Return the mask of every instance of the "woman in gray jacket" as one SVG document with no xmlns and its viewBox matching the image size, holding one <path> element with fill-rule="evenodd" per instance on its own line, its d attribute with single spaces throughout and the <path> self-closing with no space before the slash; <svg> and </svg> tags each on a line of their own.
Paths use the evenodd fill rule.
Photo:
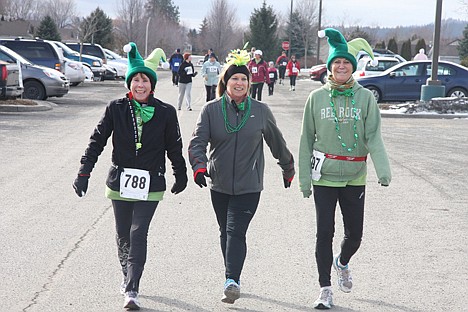
<svg viewBox="0 0 468 312">
<path fill-rule="evenodd" d="M 201 72 L 204 79 L 205 86 L 206 92 L 206 103 L 214 99 L 215 99 L 215 95 L 218 81 L 218 76 L 221 72 L 221 68 L 220 64 L 216 59 L 216 55 L 213 53 L 211 53 L 208 60 L 203 64 Z"/>
<path fill-rule="evenodd" d="M 207 186 L 205 176 L 210 177 L 211 199 L 219 226 L 221 247 L 225 265 L 225 281 L 222 301 L 231 304 L 240 297 L 240 277 L 246 254 L 246 233 L 250 222 L 255 214 L 263 187 L 264 156 L 263 141 L 267 143 L 273 155 L 277 160 L 282 170 L 285 189 L 290 187 L 294 174 L 294 160 L 268 106 L 249 97 L 250 73 L 246 65 L 249 60 L 248 52 L 244 50 L 233 51 L 228 57 L 226 65 L 220 76 L 217 92 L 218 100 L 207 103 L 201 110 L 196 127 L 189 145 L 189 157 L 194 173 L 195 183 L 201 187 Z M 209 157 L 207 157 L 207 145 L 210 145 Z"/>
</svg>

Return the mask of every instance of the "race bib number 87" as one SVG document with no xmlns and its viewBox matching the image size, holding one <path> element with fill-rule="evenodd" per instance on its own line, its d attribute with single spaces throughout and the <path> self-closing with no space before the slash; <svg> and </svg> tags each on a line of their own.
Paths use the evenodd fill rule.
<svg viewBox="0 0 468 312">
<path fill-rule="evenodd" d="M 147 200 L 148 198 L 150 182 L 150 176 L 149 171 L 137 169 L 125 168 L 121 174 L 120 179 L 120 196 L 124 198 L 142 200 Z"/>
<path fill-rule="evenodd" d="M 313 151 L 312 164 L 312 180 L 317 181 L 319 181 L 321 177 L 321 170 L 323 163 L 325 159 L 325 154 L 321 152 L 315 150 Z"/>
</svg>

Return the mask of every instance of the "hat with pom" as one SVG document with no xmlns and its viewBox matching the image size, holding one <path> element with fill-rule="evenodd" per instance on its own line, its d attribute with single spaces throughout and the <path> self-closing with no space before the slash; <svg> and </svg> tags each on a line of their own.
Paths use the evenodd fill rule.
<svg viewBox="0 0 468 312">
<path fill-rule="evenodd" d="M 131 80 L 135 74 L 141 73 L 145 74 L 150 80 L 151 84 L 151 90 L 154 90 L 157 80 L 157 76 L 155 70 L 157 67 L 161 58 L 161 57 L 156 61 L 155 59 L 145 60 L 143 59 L 138 51 L 136 44 L 134 42 L 130 42 L 130 43 L 124 46 L 123 51 L 127 52 L 128 58 L 128 69 L 126 74 L 125 81 L 127 88 L 130 89 Z M 155 67 L 152 68 L 148 66 L 150 64 L 155 64 Z"/>
<path fill-rule="evenodd" d="M 373 65 L 377 65 L 374 61 L 374 56 L 372 48 L 366 40 L 362 38 L 356 38 L 346 43 L 345 37 L 337 30 L 332 28 L 327 28 L 318 32 L 318 36 L 322 38 L 326 36 L 328 37 L 329 51 L 329 55 L 327 61 L 327 69 L 331 71 L 331 65 L 334 59 L 339 58 L 344 58 L 348 60 L 352 63 L 353 67 L 353 73 L 357 67 L 357 62 L 356 57 L 359 51 L 362 50 L 369 54 L 373 61 Z"/>
</svg>

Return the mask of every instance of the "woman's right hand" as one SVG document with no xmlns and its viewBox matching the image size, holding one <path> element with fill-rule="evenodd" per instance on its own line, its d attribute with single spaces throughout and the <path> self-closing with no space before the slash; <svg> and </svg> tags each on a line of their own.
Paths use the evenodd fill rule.
<svg viewBox="0 0 468 312">
<path fill-rule="evenodd" d="M 206 172 L 198 172 L 195 177 L 195 182 L 200 188 L 207 187 L 206 179 L 205 176 Z"/>
<path fill-rule="evenodd" d="M 88 188 L 88 184 L 90 176 L 88 173 L 88 175 L 84 174 L 78 174 L 77 178 L 74 181 L 72 185 L 74 189 L 76 194 L 80 197 L 83 197 L 86 193 Z"/>
</svg>

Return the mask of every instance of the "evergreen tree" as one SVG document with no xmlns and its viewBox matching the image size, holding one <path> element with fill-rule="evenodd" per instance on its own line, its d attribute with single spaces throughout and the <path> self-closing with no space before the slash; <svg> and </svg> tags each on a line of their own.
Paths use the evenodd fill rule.
<svg viewBox="0 0 468 312">
<path fill-rule="evenodd" d="M 398 53 L 398 45 L 395 38 L 391 38 L 389 41 L 387 46 L 388 50 L 389 50 L 395 53 Z"/>
<path fill-rule="evenodd" d="M 189 42 L 192 46 L 192 53 L 194 54 L 198 54 L 202 53 L 201 49 L 199 46 L 198 39 L 198 34 L 196 29 L 189 29 L 189 31 L 187 35 Z"/>
<path fill-rule="evenodd" d="M 273 59 L 276 55 L 279 44 L 278 35 L 277 37 L 278 20 L 271 6 L 267 6 L 265 1 L 260 9 L 255 9 L 250 18 L 250 34 L 248 39 L 250 46 L 254 46 L 258 49 L 262 50 L 263 54 L 263 59 L 268 60 Z"/>
<path fill-rule="evenodd" d="M 174 4 L 172 0 L 147 0 L 147 3 L 145 4 L 145 8 L 148 12 L 148 16 L 155 16 L 159 17 L 161 16 L 167 21 L 175 23 L 175 24 L 179 24 L 180 20 L 180 16 L 179 7 Z"/>
<path fill-rule="evenodd" d="M 361 29 L 358 25 L 348 36 L 347 41 L 349 41 L 356 38 L 361 38 L 365 39 L 372 47 L 372 41 L 368 33 L 362 30 Z"/>
<path fill-rule="evenodd" d="M 400 54 L 403 58 L 407 60 L 411 60 L 412 58 L 411 44 L 411 40 L 409 39 L 403 43 L 401 47 Z"/>
<path fill-rule="evenodd" d="M 290 40 L 290 46 L 289 55 L 296 55 L 296 59 L 303 57 L 305 49 L 302 42 L 302 37 L 301 33 L 302 25 L 300 14 L 296 11 L 291 14 L 289 19 L 287 23 L 286 32 L 286 38 L 283 39 L 286 41 Z"/>
<path fill-rule="evenodd" d="M 460 59 L 465 60 L 467 57 L 468 59 L 468 25 L 467 25 L 464 30 L 463 33 L 463 38 L 460 40 L 458 48 L 459 55 Z"/>
<path fill-rule="evenodd" d="M 112 45 L 114 39 L 112 30 L 113 26 L 112 19 L 107 16 L 101 8 L 97 7 L 90 15 L 84 19 L 81 25 L 81 35 L 83 42 L 89 42 L 99 44 L 104 47 L 108 47 Z"/>
<path fill-rule="evenodd" d="M 376 44 L 375 47 L 377 49 L 386 49 L 386 45 L 384 40 L 382 41 L 381 42 Z"/>
<path fill-rule="evenodd" d="M 425 40 L 422 38 L 420 38 L 417 42 L 415 48 L 415 53 L 418 53 L 420 49 L 424 49 L 424 50 L 427 55 L 427 50 Z"/>
<path fill-rule="evenodd" d="M 52 18 L 48 15 L 43 18 L 35 34 L 39 38 L 47 40 L 61 41 L 61 37 L 58 31 L 57 25 L 55 23 Z"/>
</svg>

